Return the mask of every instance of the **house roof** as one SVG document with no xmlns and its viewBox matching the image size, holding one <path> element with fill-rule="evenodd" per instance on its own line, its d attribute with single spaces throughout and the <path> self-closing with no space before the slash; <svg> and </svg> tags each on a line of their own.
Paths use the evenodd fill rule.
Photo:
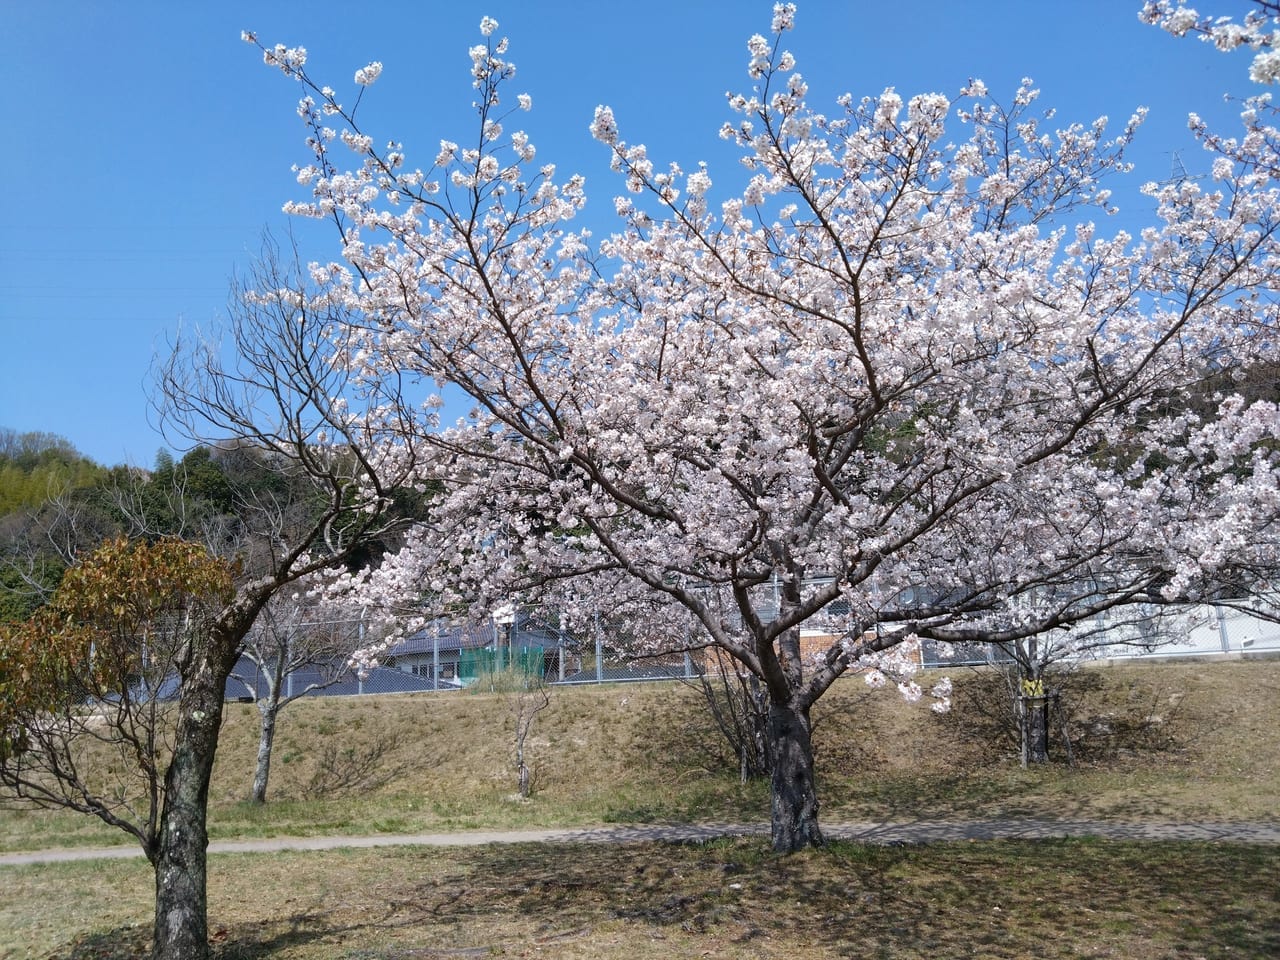
<svg viewBox="0 0 1280 960">
<path fill-rule="evenodd" d="M 488 623 L 454 623 L 438 619 L 386 650 L 380 657 L 385 660 L 411 655 L 433 653 L 438 639 L 440 651 L 478 649 L 492 646 L 495 640 L 495 627 Z M 511 628 L 511 644 L 516 647 L 551 647 L 573 642 L 573 638 L 562 631 L 548 626 L 533 618 L 521 617 Z"/>
<path fill-rule="evenodd" d="M 362 680 L 352 672 L 333 685 L 314 691 L 314 695 L 327 696 L 342 696 L 356 694 L 381 694 L 456 690 L 460 688 L 456 682 L 440 681 L 384 667 L 373 667 L 368 670 Z"/>
<path fill-rule="evenodd" d="M 457 682 L 439 681 L 389 668 L 377 666 L 366 670 L 362 679 L 354 669 L 345 669 L 335 682 L 331 682 L 306 692 L 305 696 L 343 696 L 364 693 L 400 693 L 458 689 Z M 266 696 L 266 684 L 252 661 L 242 657 L 226 686 L 225 695 L 227 699 L 238 700 L 249 695 L 251 685 L 258 697 Z M 292 686 L 295 691 L 304 691 L 308 685 L 324 683 L 331 676 L 313 666 L 297 669 L 292 676 Z"/>
<path fill-rule="evenodd" d="M 433 652 L 437 639 L 441 650 L 477 649 L 492 645 L 494 641 L 494 631 L 492 625 L 470 624 L 453 624 L 437 621 L 416 632 L 388 649 L 382 655 L 383 659 L 400 656 Z"/>
</svg>

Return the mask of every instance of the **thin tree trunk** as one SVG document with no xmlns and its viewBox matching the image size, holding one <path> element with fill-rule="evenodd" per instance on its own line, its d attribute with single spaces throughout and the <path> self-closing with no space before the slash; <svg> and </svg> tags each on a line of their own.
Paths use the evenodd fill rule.
<svg viewBox="0 0 1280 960">
<path fill-rule="evenodd" d="M 1025 764 L 1043 764 L 1048 762 L 1048 736 L 1049 728 L 1047 720 L 1048 700 L 1046 696 L 1029 696 L 1022 699 L 1022 719 Z"/>
<path fill-rule="evenodd" d="M 810 846 L 821 846 L 824 842 L 818 823 L 819 806 L 814 776 L 814 762 L 811 738 L 811 723 L 807 709 L 799 709 L 789 705 L 772 704 L 769 710 L 768 729 L 773 765 L 771 781 L 771 828 L 773 849 L 778 852 L 796 852 Z"/>
<path fill-rule="evenodd" d="M 715 725 L 737 757 L 741 782 L 770 775 L 771 770 L 768 742 L 768 702 L 758 678 L 745 671 L 725 654 L 713 649 L 714 662 L 710 669 L 701 670 L 698 674 L 699 687 Z"/>
<path fill-rule="evenodd" d="M 1048 704 L 1038 641 L 1033 637 L 1026 641 L 1025 658 L 1022 662 L 1020 690 L 1020 712 L 1023 767 L 1030 765 L 1048 763 Z"/>
<path fill-rule="evenodd" d="M 1022 766 L 1048 763 L 1048 698 L 1042 671 L 1038 666 L 1033 665 L 1025 670 L 1019 684 L 1018 697 L 1020 729 L 1022 744 Z M 1035 649 L 1032 645 L 1031 650 L 1034 655 Z"/>
<path fill-rule="evenodd" d="M 221 725 L 225 674 L 221 677 L 207 663 L 199 666 L 198 675 L 183 684 L 173 757 L 166 772 L 164 804 L 151 858 L 155 872 L 155 907 L 153 960 L 204 960 L 208 955 L 207 922 L 207 805 L 208 789 Z"/>
<path fill-rule="evenodd" d="M 279 707 L 278 703 L 260 704 L 260 736 L 251 795 L 251 802 L 257 804 L 265 803 L 272 757 L 274 737 Z"/>
</svg>

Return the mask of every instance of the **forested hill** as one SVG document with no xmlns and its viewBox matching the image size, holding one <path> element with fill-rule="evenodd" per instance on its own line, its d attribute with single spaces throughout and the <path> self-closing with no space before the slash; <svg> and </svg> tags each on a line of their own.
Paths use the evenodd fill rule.
<svg viewBox="0 0 1280 960">
<path fill-rule="evenodd" d="M 225 556 L 244 554 L 261 531 L 311 522 L 318 505 L 317 492 L 303 476 L 259 450 L 231 443 L 192 447 L 178 459 L 162 449 L 150 470 L 121 465 L 106 467 L 81 454 L 67 439 L 47 432 L 20 433 L 0 427 L 0 621 L 25 619 L 56 587 L 69 563 L 109 538 L 122 535 L 147 539 L 170 536 L 201 542 L 213 552 Z M 399 491 L 392 510 L 402 515 L 425 516 L 426 497 L 411 491 Z M 346 561 L 354 568 L 374 563 L 390 544 L 381 540 L 369 543 Z"/>
<path fill-rule="evenodd" d="M 62 495 L 71 490 L 95 486 L 103 481 L 109 473 L 107 469 L 77 451 L 68 440 L 55 434 L 44 432 L 17 432 L 7 428 L 0 428 L 0 517 L 25 509 L 37 508 L 48 500 Z"/>
</svg>

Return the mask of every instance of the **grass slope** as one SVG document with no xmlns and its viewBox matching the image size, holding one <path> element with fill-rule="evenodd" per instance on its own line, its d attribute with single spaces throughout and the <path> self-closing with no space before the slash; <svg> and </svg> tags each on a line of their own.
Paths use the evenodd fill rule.
<svg viewBox="0 0 1280 960">
<path fill-rule="evenodd" d="M 492 693 L 310 699 L 290 705 L 279 723 L 269 800 L 265 807 L 246 804 L 257 741 L 257 711 L 252 705 L 229 704 L 211 792 L 212 838 L 422 831 L 611 823 L 768 820 L 768 797 L 764 783 L 740 784 L 718 733 L 710 729 L 698 694 L 687 686 L 668 684 L 558 688 L 527 743 L 536 792 L 529 802 L 518 801 L 513 761 L 514 694 Z M 1014 761 L 1017 746 L 983 713 L 992 707 L 992 678 L 969 672 L 957 674 L 956 710 L 942 717 L 852 679 L 840 682 L 815 709 L 815 744 L 824 819 L 1009 816 L 1115 819 L 1226 820 L 1273 819 L 1280 794 L 1280 739 L 1273 735 L 1280 698 L 1280 660 L 1143 664 L 1082 671 L 1068 681 L 1077 764 L 1022 771 Z M 0 852 L 123 842 L 123 835 L 79 814 L 0 808 Z"/>
</svg>

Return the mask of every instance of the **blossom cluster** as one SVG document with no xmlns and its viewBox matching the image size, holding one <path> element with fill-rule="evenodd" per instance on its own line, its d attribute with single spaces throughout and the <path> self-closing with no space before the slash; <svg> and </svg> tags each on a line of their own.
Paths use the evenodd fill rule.
<svg viewBox="0 0 1280 960">
<path fill-rule="evenodd" d="M 1263 8 L 1251 10 L 1242 21 L 1234 21 L 1228 17 L 1201 16 L 1195 9 L 1175 0 L 1147 0 L 1139 14 L 1140 19 L 1145 23 L 1158 26 L 1178 38 L 1192 32 L 1221 51 L 1228 52 L 1246 46 L 1257 51 L 1250 67 L 1250 77 L 1254 82 L 1269 84 L 1280 80 L 1280 31 L 1275 28 L 1276 18 L 1269 17 Z"/>
<path fill-rule="evenodd" d="M 370 63 L 366 66 L 357 70 L 354 77 L 354 81 L 357 85 L 364 86 L 369 86 L 373 84 L 381 74 L 383 67 L 381 62 L 375 61 Z"/>
</svg>

